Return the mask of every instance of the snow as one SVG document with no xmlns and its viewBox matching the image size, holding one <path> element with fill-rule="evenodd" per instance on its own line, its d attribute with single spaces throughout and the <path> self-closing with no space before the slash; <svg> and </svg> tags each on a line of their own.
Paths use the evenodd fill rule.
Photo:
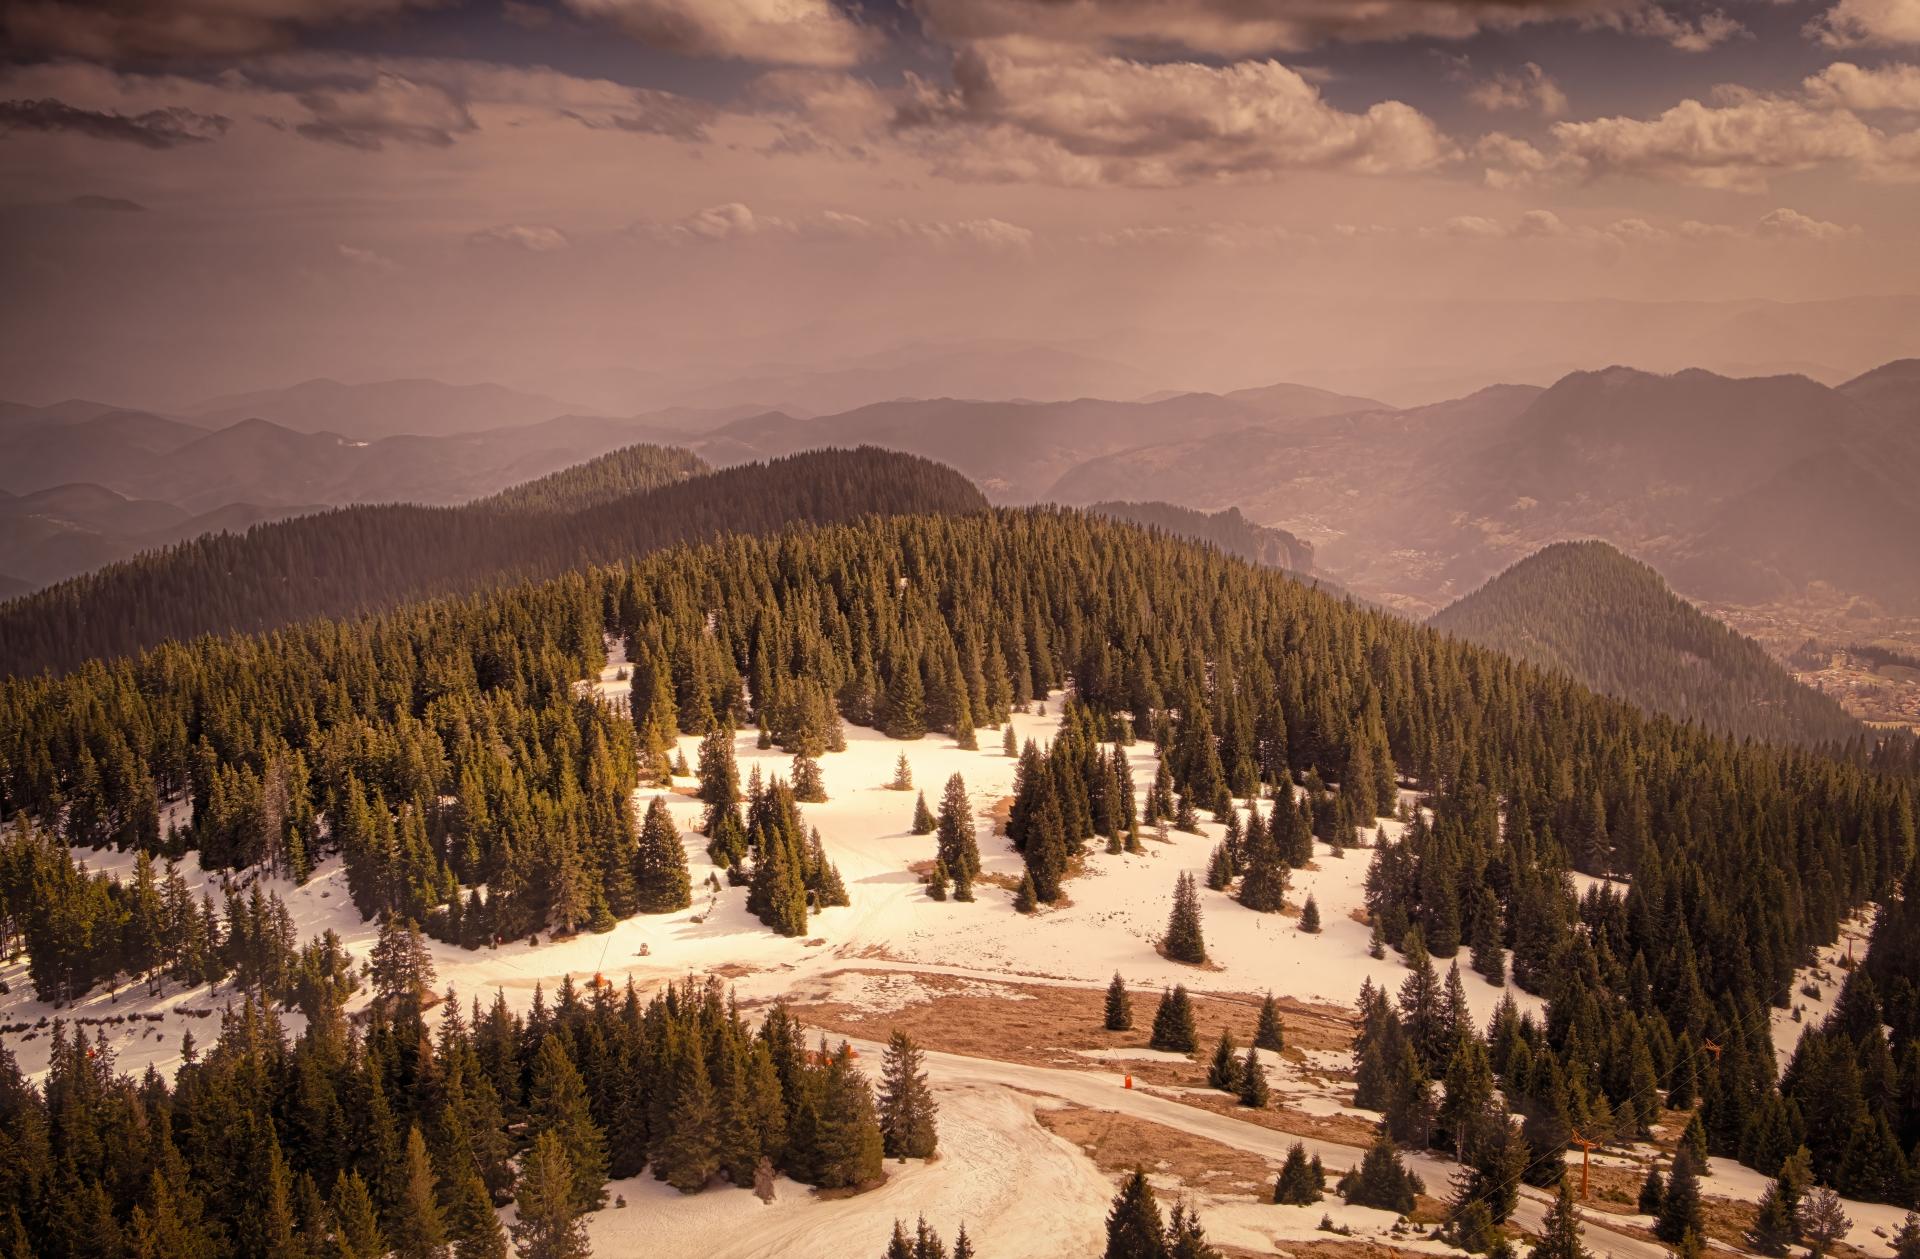
<svg viewBox="0 0 1920 1259">
<path fill-rule="evenodd" d="M 907 754 L 916 789 L 936 804 L 949 774 L 962 774 L 975 815 L 984 874 L 1017 881 L 1023 864 L 1006 839 L 992 834 L 990 807 L 1011 794 L 1016 761 L 1003 755 L 996 732 L 980 731 L 981 750 L 964 750 L 942 735 L 901 743 L 868 729 L 847 728 L 847 750 L 820 758 L 829 800 L 800 807 L 844 877 L 853 905 L 814 915 L 804 939 L 780 938 L 745 911 L 745 889 L 729 887 L 705 855 L 699 801 L 663 788 L 636 792 L 636 811 L 660 793 L 682 832 L 696 899 L 689 910 L 627 919 L 605 934 L 515 941 L 473 952 L 430 941 L 440 987 L 486 1001 L 498 990 L 518 1009 L 568 976 L 582 986 L 596 975 L 648 991 L 695 973 L 723 973 L 747 1006 L 785 995 L 836 1001 L 879 1015 L 940 998 L 918 979 L 935 974 L 973 994 L 1025 1000 L 1011 984 L 1103 988 L 1116 970 L 1142 998 L 1178 982 L 1199 993 L 1261 993 L 1349 1008 L 1364 980 L 1394 992 L 1408 973 L 1396 956 L 1368 957 L 1369 929 L 1358 920 L 1370 854 L 1317 844 L 1312 868 L 1293 872 L 1289 905 L 1316 897 L 1324 930 L 1308 936 L 1292 915 L 1260 915 L 1203 886 L 1206 862 L 1224 828 L 1205 822 L 1202 835 L 1143 836 L 1144 854 L 1108 854 L 1096 842 L 1065 889 L 1069 903 L 1021 916 L 1007 890 L 981 879 L 974 904 L 931 901 L 910 865 L 933 859 L 935 837 L 909 834 L 915 793 L 889 790 L 898 756 Z M 1113 1184 L 1081 1151 L 1036 1123 L 1035 1105 L 1069 1103 L 1128 1114 L 1280 1162 L 1296 1140 L 1322 1157 L 1332 1178 L 1358 1161 L 1359 1151 L 1327 1140 L 1284 1133 L 1183 1103 L 1172 1091 L 1123 1088 L 1127 1062 L 1185 1058 L 1138 1049 L 1085 1050 L 1086 1069 L 1062 1069 L 930 1053 L 927 1064 L 941 1102 L 942 1156 L 932 1164 L 890 1165 L 887 1185 L 856 1197 L 826 1200 L 785 1182 L 774 1204 L 726 1188 L 684 1197 L 646 1176 L 609 1187 L 628 1202 L 591 1218 L 597 1254 L 700 1251 L 720 1258 L 878 1253 L 895 1218 L 924 1214 L 948 1238 L 963 1218 L 984 1253 L 1010 1257 L 1094 1253 Z M 58 1010 L 33 998 L 21 962 L 0 970 L 11 991 L 0 999 L 0 1024 L 138 1014 L 141 1020 L 104 1026 L 122 1070 L 173 1070 L 185 1028 L 207 1045 L 231 994 L 168 986 L 159 998 L 133 983 Z M 1314 1208 L 1284 1208 L 1188 1187 L 1216 1241 L 1257 1250 L 1316 1238 L 1323 1213 L 1362 1236 L 1411 1250 L 1442 1249 L 1411 1232 L 1396 1238 L 1387 1213 L 1348 1209 L 1333 1196 Z M 299 888 L 272 878 L 303 940 L 331 928 L 358 960 L 369 956 L 377 930 L 354 911 L 337 857 Z M 1278 1102 L 1312 1115 L 1352 1114 L 1342 1052 L 1262 1056 Z M 1164 960 L 1155 950 L 1180 872 L 1199 879 L 1210 964 L 1201 969 Z M 741 774 L 790 775 L 791 758 L 743 731 L 735 739 Z M 1484 1021 L 1505 993 L 1531 1011 L 1539 1000 L 1461 969 L 1474 1015 Z M 1661 1259 L 1663 1249 L 1588 1223 L 1591 1248 L 1627 1259 Z M 1057 694 L 1040 714 L 1014 716 L 1015 739 L 1047 745 L 1060 725 Z M 30 1076 L 45 1072 L 48 1037 L 40 1030 L 5 1037 Z M 631 689 L 618 644 L 590 690 L 621 704 Z M 1434 1192 L 1444 1194 L 1453 1165 L 1426 1155 L 1411 1160 Z M 1706 1187 L 1752 1200 L 1760 1190 L 1732 1166 Z M 1129 749 L 1136 785 L 1143 791 L 1157 768 L 1150 743 Z M 91 867 L 130 876 L 132 854 L 84 853 Z M 1898 1218 L 1887 1209 L 1848 1204 L 1860 1232 Z M 1546 1199 L 1529 1190 L 1520 1219 L 1537 1226 Z M 181 870 L 195 886 L 217 879 L 187 860 Z M 679 747 L 692 764 L 699 740 L 686 736 Z M 880 1046 L 856 1046 L 875 1063 Z"/>
</svg>

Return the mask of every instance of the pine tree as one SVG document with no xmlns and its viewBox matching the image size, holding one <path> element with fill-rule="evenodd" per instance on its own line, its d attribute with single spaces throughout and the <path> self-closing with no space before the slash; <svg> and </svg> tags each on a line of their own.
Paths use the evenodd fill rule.
<svg viewBox="0 0 1920 1259">
<path fill-rule="evenodd" d="M 1255 1047 L 1280 1054 L 1285 1049 L 1284 1026 L 1277 1003 L 1269 991 L 1264 997 L 1259 1013 L 1253 1043 Z"/>
<path fill-rule="evenodd" d="M 393 1214 L 393 1226 L 390 1241 L 396 1259 L 442 1259 L 446 1254 L 447 1235 L 436 1190 L 435 1176 L 420 1129 L 416 1124 L 409 1129 L 406 1145 L 404 1175 L 399 1202 Z"/>
<path fill-rule="evenodd" d="M 1893 1259 L 1920 1259 L 1920 1212 L 1909 1210 L 1902 1223 L 1890 1241 Z"/>
<path fill-rule="evenodd" d="M 967 800 L 965 782 L 959 774 L 953 774 L 945 784 L 936 827 L 938 838 L 938 852 L 955 878 L 971 882 L 979 873 L 980 861 L 972 812 Z"/>
<path fill-rule="evenodd" d="M 1150 1039 L 1150 1047 L 1156 1050 L 1192 1054 L 1197 1047 L 1195 1023 L 1191 1000 L 1183 984 L 1165 991 L 1155 1013 Z"/>
<path fill-rule="evenodd" d="M 1208 1087 L 1230 1093 L 1237 1093 L 1241 1085 L 1236 1047 L 1228 1030 L 1223 1027 L 1211 1061 L 1208 1074 Z"/>
<path fill-rule="evenodd" d="M 924 792 L 920 792 L 917 796 L 909 833 L 918 836 L 933 834 L 936 828 L 936 821 L 926 802 Z"/>
<path fill-rule="evenodd" d="M 937 1149 L 937 1107 L 925 1076 L 922 1053 L 905 1032 L 895 1031 L 889 1039 L 883 1062 L 880 1107 L 880 1123 L 885 1156 L 903 1161 L 909 1158 L 929 1159 Z"/>
<path fill-rule="evenodd" d="M 1841 1198 L 1834 1190 L 1823 1185 L 1808 1191 L 1798 1213 L 1801 1236 L 1808 1249 L 1809 1259 L 1820 1259 L 1837 1243 L 1844 1240 L 1853 1222 L 1844 1214 Z"/>
<path fill-rule="evenodd" d="M 1205 964 L 1207 958 L 1202 931 L 1201 916 L 1196 885 L 1190 873 L 1182 872 L 1177 879 L 1163 950 L 1168 959 L 1195 965 Z"/>
<path fill-rule="evenodd" d="M 663 797 L 656 795 L 650 802 L 644 817 L 635 851 L 633 874 L 638 905 L 643 913 L 664 913 L 687 908 L 691 903 L 691 885 L 684 847 Z M 728 816 L 732 814 L 731 804 L 724 807 Z"/>
<path fill-rule="evenodd" d="M 1143 1171 L 1137 1168 L 1124 1182 L 1113 1203 L 1107 1218 L 1107 1244 L 1104 1253 L 1105 1259 L 1168 1259 L 1166 1232 L 1155 1194 Z"/>
<path fill-rule="evenodd" d="M 1108 988 L 1105 1001 L 1105 1013 L 1104 1028 L 1109 1031 L 1129 1031 L 1133 1026 L 1131 999 L 1120 974 L 1116 971 Z"/>
<path fill-rule="evenodd" d="M 1311 934 L 1317 934 L 1322 930 L 1320 912 L 1313 896 L 1309 894 L 1302 909 L 1299 925 L 1301 931 Z"/>
<path fill-rule="evenodd" d="M 1029 870 L 1023 877 L 1013 900 L 1013 907 L 1022 914 L 1030 914 L 1036 911 L 1038 904 L 1038 897 L 1030 870 Z"/>
<path fill-rule="evenodd" d="M 1638 1195 L 1637 1208 L 1639 1214 L 1650 1217 L 1655 1217 L 1660 1213 L 1665 1197 L 1665 1181 L 1657 1166 L 1650 1166 Z"/>
<path fill-rule="evenodd" d="M 1582 1241 L 1582 1217 L 1574 1199 L 1571 1184 L 1563 1180 L 1559 1187 L 1555 1201 L 1545 1217 L 1541 1237 L 1530 1250 L 1530 1259 L 1591 1259 Z"/>
<path fill-rule="evenodd" d="M 335 1244 L 343 1259 L 377 1259 L 388 1250 L 387 1244 L 379 1228 L 372 1198 L 364 1181 L 357 1172 L 342 1171 L 337 1176 L 330 1205 L 334 1226 Z"/>
<path fill-rule="evenodd" d="M 947 899 L 951 882 L 947 866 L 944 860 L 936 859 L 927 884 L 929 898 L 942 902 Z"/>
<path fill-rule="evenodd" d="M 1425 1190 L 1419 1177 L 1406 1167 L 1398 1150 L 1390 1139 L 1382 1134 L 1366 1152 L 1360 1165 L 1342 1178 L 1338 1188 L 1344 1200 L 1350 1204 L 1394 1211 L 1404 1215 L 1414 1210 L 1416 1196 Z"/>
<path fill-rule="evenodd" d="M 820 766 L 816 759 L 803 753 L 795 756 L 791 766 L 792 790 L 797 801 L 805 803 L 821 803 L 828 799 Z"/>
<path fill-rule="evenodd" d="M 1250 1044 L 1240 1064 L 1238 1095 L 1241 1106 L 1258 1109 L 1267 1107 L 1269 1099 L 1269 1088 L 1265 1071 L 1259 1060 L 1257 1048 Z"/>
<path fill-rule="evenodd" d="M 557 1131 L 541 1131 L 524 1161 L 516 1200 L 517 1216 L 512 1232 L 518 1259 L 589 1259 L 591 1251 L 584 1222 L 580 1220 L 575 1190 L 576 1174 L 569 1164 L 565 1146 Z"/>
<path fill-rule="evenodd" d="M 681 1046 L 668 1080 L 671 1100 L 666 1116 L 665 1129 L 657 1143 L 654 1174 L 685 1195 L 702 1191 L 720 1170 L 721 1117 L 706 1062 L 698 1045 Z"/>
<path fill-rule="evenodd" d="M 888 785 L 890 790 L 901 791 L 911 790 L 913 786 L 913 777 L 910 763 L 905 752 L 901 752 L 898 757 L 894 776 Z M 924 806 L 924 796 L 920 801 Z"/>
<path fill-rule="evenodd" d="M 550 1132 L 558 1138 L 573 1179 L 575 1213 L 598 1209 L 603 1199 L 607 1168 L 605 1137 L 589 1111 L 587 1092 L 576 1067 L 559 1037 L 550 1032 L 540 1044 L 528 1097 L 529 1132 L 535 1136 Z"/>
<path fill-rule="evenodd" d="M 1764 1192 L 1757 1207 L 1755 1219 L 1746 1236 L 1747 1243 L 1757 1254 L 1774 1257 L 1785 1256 L 1791 1246 L 1798 1238 L 1798 1227 L 1793 1208 L 1777 1179 Z"/>
<path fill-rule="evenodd" d="M 1285 1205 L 1311 1205 L 1320 1201 L 1321 1187 L 1310 1166 L 1303 1142 L 1297 1142 L 1290 1146 L 1281 1170 L 1276 1179 L 1273 1194 L 1273 1202 Z"/>
<path fill-rule="evenodd" d="M 485 1184 L 477 1174 L 469 1173 L 456 1189 L 451 1207 L 449 1225 L 455 1240 L 455 1259 L 505 1259 L 509 1251 L 507 1234 L 488 1196 Z"/>
<path fill-rule="evenodd" d="M 1678 1244 L 1687 1233 L 1701 1231 L 1705 1225 L 1697 1173 L 1692 1154 L 1683 1147 L 1675 1154 L 1653 1231 L 1659 1239 L 1670 1244 Z"/>
<path fill-rule="evenodd" d="M 1176 1204 L 1168 1220 L 1166 1239 L 1168 1259 L 1220 1259 L 1219 1252 L 1208 1243 L 1197 1213 L 1189 1203 L 1183 1201 Z"/>
</svg>

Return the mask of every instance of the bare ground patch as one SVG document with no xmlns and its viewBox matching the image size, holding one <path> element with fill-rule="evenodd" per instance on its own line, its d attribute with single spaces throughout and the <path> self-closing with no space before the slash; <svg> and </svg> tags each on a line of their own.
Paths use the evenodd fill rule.
<svg viewBox="0 0 1920 1259">
<path fill-rule="evenodd" d="M 1037 1107 L 1035 1116 L 1045 1128 L 1082 1148 L 1100 1169 L 1111 1174 L 1126 1174 L 1136 1168 L 1176 1177 L 1189 1188 L 1220 1196 L 1234 1196 L 1267 1201 L 1278 1168 L 1259 1156 L 1210 1140 L 1127 1115 L 1069 1105 Z"/>
</svg>

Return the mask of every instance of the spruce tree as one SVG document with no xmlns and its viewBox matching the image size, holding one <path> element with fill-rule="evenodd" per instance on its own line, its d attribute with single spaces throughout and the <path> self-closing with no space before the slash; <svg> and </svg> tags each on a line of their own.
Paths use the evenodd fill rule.
<svg viewBox="0 0 1920 1259">
<path fill-rule="evenodd" d="M 525 1159 L 516 1198 L 516 1221 L 512 1229 L 518 1259 L 589 1259 L 591 1252 L 584 1223 L 581 1219 L 574 1188 L 577 1178 L 568 1161 L 565 1145 L 557 1132 L 550 1130 L 539 1133 Z"/>
<path fill-rule="evenodd" d="M 1197 888 L 1191 874 L 1182 871 L 1176 881 L 1173 902 L 1163 948 L 1166 956 L 1172 960 L 1197 965 L 1207 962 Z"/>
<path fill-rule="evenodd" d="M 1920 1259 L 1920 1212 L 1909 1210 L 1899 1228 L 1890 1240 L 1893 1259 Z"/>
<path fill-rule="evenodd" d="M 663 797 L 656 795 L 650 802 L 644 817 L 635 853 L 633 874 L 638 905 L 643 913 L 664 913 L 687 908 L 691 903 L 691 884 L 683 844 Z"/>
<path fill-rule="evenodd" d="M 1165 990 L 1156 1011 L 1150 1037 L 1150 1047 L 1161 1051 L 1191 1054 L 1197 1047 L 1194 1015 L 1190 998 L 1184 985 L 1177 985 L 1170 990 Z"/>
<path fill-rule="evenodd" d="M 396 1259 L 445 1259 L 447 1235 L 437 1194 L 435 1176 L 420 1129 L 415 1125 L 409 1129 L 406 1145 L 404 1171 L 399 1200 L 392 1214 L 393 1224 L 389 1241 Z"/>
<path fill-rule="evenodd" d="M 1166 1232 L 1156 1196 L 1143 1171 L 1137 1168 L 1124 1182 L 1109 1211 L 1106 1227 L 1107 1237 L 1104 1259 L 1168 1259 Z"/>
<path fill-rule="evenodd" d="M 1678 1244 L 1689 1232 L 1700 1232 L 1705 1224 L 1698 1179 L 1692 1155 L 1684 1146 L 1675 1155 L 1659 1211 L 1655 1218 L 1654 1232 L 1659 1239 L 1670 1244 Z"/>
<path fill-rule="evenodd" d="M 1109 1031 L 1129 1031 L 1133 1026 L 1131 999 L 1120 974 L 1116 971 L 1106 993 L 1104 1028 Z"/>
<path fill-rule="evenodd" d="M 344 1259 L 377 1259 L 388 1250 L 387 1244 L 379 1228 L 372 1198 L 364 1181 L 357 1172 L 343 1171 L 337 1174 L 330 1204 L 336 1247 Z"/>
<path fill-rule="evenodd" d="M 1315 899 L 1311 892 L 1306 899 L 1299 922 L 1300 931 L 1311 934 L 1318 934 L 1322 929 L 1320 913 Z"/>
<path fill-rule="evenodd" d="M 1809 1259 L 1819 1259 L 1846 1236 L 1853 1222 L 1845 1215 L 1840 1195 L 1822 1184 L 1807 1193 L 1797 1214 L 1802 1240 L 1808 1249 Z"/>
<path fill-rule="evenodd" d="M 1312 1205 L 1320 1200 L 1321 1188 L 1310 1166 L 1303 1142 L 1295 1142 L 1289 1149 L 1281 1170 L 1277 1176 L 1273 1192 L 1273 1202 L 1285 1205 Z"/>
<path fill-rule="evenodd" d="M 1650 1217 L 1656 1217 L 1660 1212 L 1665 1196 L 1665 1181 L 1657 1165 L 1649 1168 L 1638 1195 L 1637 1208 L 1639 1214 Z"/>
<path fill-rule="evenodd" d="M 894 777 L 888 784 L 889 790 L 902 791 L 912 790 L 913 786 L 913 780 L 911 766 L 905 752 L 901 752 L 898 757 Z M 924 795 L 920 801 L 924 806 Z"/>
<path fill-rule="evenodd" d="M 1284 1026 L 1277 1003 L 1269 991 L 1262 1000 L 1253 1041 L 1255 1047 L 1277 1053 L 1285 1049 Z"/>
<path fill-rule="evenodd" d="M 1267 1107 L 1270 1094 L 1265 1070 L 1259 1060 L 1257 1048 L 1250 1044 L 1239 1066 L 1238 1098 L 1242 1106 L 1259 1109 Z"/>
<path fill-rule="evenodd" d="M 1176 1204 L 1169 1217 L 1166 1233 L 1167 1259 L 1220 1259 L 1219 1251 L 1208 1243 L 1197 1213 L 1190 1203 L 1183 1201 Z"/>
<path fill-rule="evenodd" d="M 540 1044 L 528 1097 L 528 1131 L 535 1136 L 551 1132 L 558 1138 L 573 1179 L 575 1213 L 597 1209 L 603 1201 L 607 1164 L 605 1136 L 591 1115 L 585 1085 L 562 1040 L 550 1032 Z"/>
<path fill-rule="evenodd" d="M 1787 1254 L 1791 1245 L 1798 1239 L 1798 1227 L 1794 1208 L 1788 1202 L 1777 1179 L 1767 1187 L 1758 1203 L 1754 1222 L 1745 1235 L 1747 1243 L 1757 1254 L 1778 1258 Z"/>
<path fill-rule="evenodd" d="M 912 834 L 918 836 L 933 834 L 936 828 L 936 821 L 926 802 L 924 792 L 917 795 L 910 828 Z"/>
<path fill-rule="evenodd" d="M 1571 1185 L 1563 1180 L 1559 1187 L 1555 1201 L 1546 1214 L 1541 1236 L 1530 1251 L 1530 1259 L 1591 1259 L 1582 1241 L 1582 1218 L 1573 1196 Z"/>
<path fill-rule="evenodd" d="M 1038 907 L 1038 898 L 1031 872 L 1029 870 L 1023 877 L 1013 899 L 1013 906 L 1018 913 L 1029 914 L 1035 912 Z"/>
<path fill-rule="evenodd" d="M 1223 1027 L 1211 1061 L 1208 1074 L 1208 1087 L 1230 1093 L 1238 1093 L 1240 1086 L 1239 1066 L 1236 1049 L 1229 1031 Z"/>
<path fill-rule="evenodd" d="M 883 1060 L 880 1105 L 880 1124 L 885 1156 L 903 1161 L 909 1158 L 930 1158 L 937 1150 L 937 1108 L 923 1069 L 923 1054 L 905 1032 L 895 1031 L 890 1037 Z"/>
<path fill-rule="evenodd" d="M 980 861 L 972 812 L 967 800 L 965 782 L 959 774 L 953 774 L 945 784 L 937 822 L 938 850 L 954 877 L 971 882 L 979 873 Z"/>
<path fill-rule="evenodd" d="M 1416 1196 L 1425 1189 L 1419 1177 L 1406 1167 L 1397 1148 L 1389 1138 L 1382 1134 L 1369 1149 L 1358 1167 L 1348 1172 L 1342 1179 L 1338 1187 L 1343 1199 L 1351 1205 L 1367 1206 L 1407 1214 L 1414 1209 Z"/>
</svg>

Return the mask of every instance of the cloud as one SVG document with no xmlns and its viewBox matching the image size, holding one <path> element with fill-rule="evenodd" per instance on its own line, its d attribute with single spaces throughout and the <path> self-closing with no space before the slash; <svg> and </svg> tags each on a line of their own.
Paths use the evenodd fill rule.
<svg viewBox="0 0 1920 1259">
<path fill-rule="evenodd" d="M 956 58 L 953 89 L 944 89 L 914 78 L 893 119 L 894 136 L 920 149 L 939 174 L 959 180 L 1160 187 L 1262 178 L 1293 170 L 1336 170 L 1369 175 L 1433 170 L 1455 156 L 1454 146 L 1425 115 L 1398 101 L 1381 102 L 1358 114 L 1335 109 L 1301 74 L 1274 61 L 1249 61 L 1218 67 L 1189 62 L 1151 63 L 1101 55 L 1029 60 L 978 48 L 965 50 Z"/>
<path fill-rule="evenodd" d="M 372 272 L 382 273 L 391 272 L 398 269 L 398 263 L 375 251 L 342 243 L 336 245 L 336 253 L 345 263 L 354 268 Z"/>
<path fill-rule="evenodd" d="M 182 56 L 232 56 L 280 46 L 290 42 L 299 30 L 377 20 L 412 9 L 432 7 L 438 0 L 11 0 L 0 8 L 0 31 L 19 49 L 105 61 Z"/>
<path fill-rule="evenodd" d="M 1846 108 L 1833 108 L 1831 95 L 1775 96 L 1725 87 L 1713 105 L 1688 98 L 1651 119 L 1619 117 L 1555 123 L 1548 131 L 1552 143 L 1547 149 L 1499 132 L 1480 140 L 1475 153 L 1487 166 L 1487 182 L 1498 187 L 1516 187 L 1538 182 L 1624 176 L 1707 188 L 1758 192 L 1777 176 L 1826 167 L 1843 167 L 1870 181 L 1905 182 L 1920 177 L 1920 132 L 1885 133 Z"/>
<path fill-rule="evenodd" d="M 467 107 L 441 88 L 382 71 L 362 84 L 340 89 L 324 88 L 304 92 L 297 99 L 312 117 L 294 125 L 294 130 L 306 138 L 371 151 L 382 149 L 388 141 L 442 147 L 451 146 L 456 136 L 478 129 Z"/>
<path fill-rule="evenodd" d="M 510 223 L 490 227 L 471 233 L 467 238 L 468 244 L 476 247 L 525 251 L 531 253 L 546 253 L 567 249 L 571 244 L 570 237 L 554 226 Z"/>
<path fill-rule="evenodd" d="M 1831 47 L 1920 45 L 1920 0 L 1841 0 L 1809 25 L 1806 33 Z"/>
<path fill-rule="evenodd" d="M 854 65 L 878 53 L 885 46 L 882 37 L 847 14 L 831 0 L 565 0 L 571 9 L 582 16 L 608 21 L 641 42 L 679 55 L 783 65 L 842 67 Z"/>
<path fill-rule="evenodd" d="M 1463 39 L 1481 32 L 1555 21 L 1609 28 L 1658 39 L 1691 52 L 1710 47 L 1738 33 L 1742 27 L 1717 10 L 1686 18 L 1654 0 L 1360 0 L 912 0 L 928 29 L 949 42 L 1002 40 L 1124 52 L 1169 52 L 1236 58 L 1306 50 L 1331 42 L 1370 42 L 1418 38 Z"/>
<path fill-rule="evenodd" d="M 744 203 L 734 202 L 708 207 L 672 222 L 642 221 L 628 229 L 639 236 L 669 244 L 709 243 L 766 236 L 815 241 L 851 240 L 917 243 L 939 248 L 976 247 L 998 250 L 1028 249 L 1035 240 L 1032 230 L 997 218 L 981 218 L 954 220 L 873 219 L 841 211 L 824 210 L 793 218 L 758 213 Z"/>
<path fill-rule="evenodd" d="M 1468 100 L 1481 108 L 1492 112 L 1529 110 L 1552 119 L 1567 113 L 1568 100 L 1562 89 L 1538 64 L 1529 62 L 1516 72 L 1500 72 L 1473 84 L 1466 93 Z"/>
<path fill-rule="evenodd" d="M 1882 111 L 1920 112 L 1920 65 L 1892 64 L 1869 70 L 1847 62 L 1839 62 L 1806 79 L 1803 88 L 1810 99 L 1829 106 L 1865 112 Z"/>
<path fill-rule="evenodd" d="M 150 149 L 161 150 L 210 141 L 224 134 L 232 121 L 223 115 L 199 113 L 179 106 L 158 108 L 135 114 L 80 108 L 54 98 L 0 101 L 0 136 L 22 131 L 77 134 L 103 140 L 135 144 Z"/>
<path fill-rule="evenodd" d="M 1768 213 L 1759 220 L 1756 230 L 1761 237 L 1830 241 L 1846 239 L 1860 235 L 1859 229 L 1813 218 L 1787 208 L 1778 208 Z"/>
</svg>

